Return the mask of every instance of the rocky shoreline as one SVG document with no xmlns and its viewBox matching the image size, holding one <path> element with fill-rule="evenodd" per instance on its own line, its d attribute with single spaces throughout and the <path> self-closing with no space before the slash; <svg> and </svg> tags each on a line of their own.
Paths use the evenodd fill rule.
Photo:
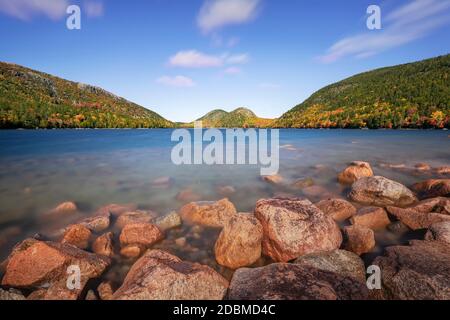
<svg viewBox="0 0 450 320">
<path fill-rule="evenodd" d="M 302 195 L 322 195 L 326 198 L 314 203 L 306 198 L 298 198 L 282 195 L 257 201 L 253 213 L 240 213 L 227 198 L 213 202 L 202 201 L 192 190 L 183 190 L 176 198 L 191 202 L 162 217 L 150 210 L 140 210 L 133 204 L 123 205 L 113 204 L 102 207 L 90 216 L 57 230 L 46 231 L 17 244 L 0 267 L 1 279 L 0 300 L 60 300 L 112 300 L 281 299 L 299 300 L 310 299 L 328 300 L 395 299 L 450 299 L 450 190 L 449 167 L 433 169 L 426 164 L 418 164 L 414 170 L 423 171 L 433 170 L 443 178 L 421 181 L 409 187 L 385 177 L 375 175 L 369 163 L 355 160 L 337 176 L 338 181 L 349 189 L 347 198 L 336 197 L 307 179 L 295 181 L 292 187 L 302 190 Z M 160 242 L 187 224 L 191 237 L 177 236 L 173 243 L 184 250 L 196 251 L 190 244 L 191 239 L 201 239 L 203 230 L 212 230 L 216 240 L 207 247 L 214 253 L 215 261 L 225 272 L 220 272 L 206 263 L 196 263 L 181 259 L 168 250 L 159 247 Z M 376 233 L 385 230 L 396 233 L 417 231 L 417 236 L 404 245 L 390 246 L 368 263 L 364 256 L 372 253 L 377 244 Z M 76 203 L 66 201 L 45 215 L 43 219 L 63 220 L 78 210 Z M 366 268 L 372 265 L 381 269 L 381 287 L 377 289 L 369 288 L 366 282 L 369 275 Z M 80 276 L 78 288 L 69 288 L 67 284 L 69 266 L 79 266 Z M 279 185 L 285 183 L 282 176 L 262 177 L 268 184 Z M 232 186 L 225 186 L 220 190 L 223 195 L 234 192 Z M 158 186 L 170 183 L 170 177 L 153 182 Z M 115 277 L 117 269 L 127 275 L 123 278 Z"/>
</svg>

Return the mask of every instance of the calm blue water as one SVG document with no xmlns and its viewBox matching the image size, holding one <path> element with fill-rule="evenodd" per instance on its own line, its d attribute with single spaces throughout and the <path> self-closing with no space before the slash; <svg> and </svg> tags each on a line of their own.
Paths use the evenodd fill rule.
<svg viewBox="0 0 450 320">
<path fill-rule="evenodd" d="M 12 226 L 20 226 L 22 233 L 16 237 L 21 238 L 39 231 L 37 224 L 41 215 L 62 201 L 75 201 L 84 213 L 88 214 L 103 205 L 111 203 L 134 203 L 143 209 L 152 209 L 161 214 L 177 209 L 185 203 L 176 199 L 176 195 L 188 187 L 206 201 L 224 198 L 218 189 L 223 186 L 231 186 L 237 191 L 228 197 L 240 211 L 252 211 L 255 203 L 259 198 L 280 195 L 303 196 L 302 192 L 282 186 L 272 186 L 261 180 L 258 166 L 177 166 L 171 163 L 170 152 L 175 143 L 170 141 L 171 130 L 51 130 L 46 131 L 0 131 L 0 232 Z M 318 186 L 326 188 L 332 195 L 345 196 L 346 190 L 336 182 L 336 174 L 352 161 L 361 160 L 371 162 L 375 172 L 408 185 L 433 176 L 417 173 L 412 170 L 399 170 L 387 168 L 384 164 L 403 164 L 412 168 L 416 163 L 425 162 L 434 167 L 450 165 L 450 139 L 448 131 L 288 130 L 280 130 L 280 173 L 287 183 L 300 178 L 311 177 Z M 154 179 L 167 176 L 174 180 L 170 187 L 164 189 L 151 183 Z M 314 202 L 326 195 L 309 195 Z"/>
</svg>

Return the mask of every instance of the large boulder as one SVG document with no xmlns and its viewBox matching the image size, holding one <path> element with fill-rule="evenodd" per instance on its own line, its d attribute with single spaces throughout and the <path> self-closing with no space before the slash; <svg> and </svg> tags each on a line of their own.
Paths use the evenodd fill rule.
<svg viewBox="0 0 450 320">
<path fill-rule="evenodd" d="M 253 214 L 241 213 L 235 215 L 226 223 L 217 240 L 215 246 L 215 255 L 218 263 L 231 269 L 236 269 L 240 267 L 249 266 L 256 262 L 261 257 L 261 243 L 263 236 L 263 231 L 260 223 Z"/>
<path fill-rule="evenodd" d="M 394 216 L 411 229 L 414 230 L 429 228 L 432 224 L 446 221 L 450 221 L 450 214 L 449 210 L 450 199 L 444 198 L 434 198 L 432 199 L 424 200 L 413 206 L 406 208 L 401 208 L 389 206 L 386 208 L 389 213 Z"/>
<path fill-rule="evenodd" d="M 344 227 L 344 235 L 345 243 L 344 247 L 345 249 L 354 253 L 360 255 L 367 253 L 373 250 L 376 244 L 373 230 L 362 226 L 355 225 L 351 226 Z"/>
<path fill-rule="evenodd" d="M 148 223 L 135 223 L 131 224 L 128 224 L 123 228 L 119 238 L 121 246 L 125 247 L 129 245 L 142 245 L 140 246 L 148 247 L 159 241 L 163 239 L 164 237 L 163 233 L 155 225 Z"/>
<path fill-rule="evenodd" d="M 417 201 L 417 199 L 410 189 L 399 183 L 380 176 L 375 176 L 373 177 L 361 178 L 352 185 L 349 196 L 353 201 L 368 205 L 379 206 L 407 206 Z"/>
<path fill-rule="evenodd" d="M 323 212 L 327 215 L 331 216 L 335 221 L 342 221 L 346 220 L 350 218 L 356 214 L 356 208 L 349 202 L 345 200 L 341 199 L 330 199 L 326 200 L 322 200 L 315 205 Z"/>
<path fill-rule="evenodd" d="M 184 206 L 180 209 L 180 213 L 183 220 L 189 221 L 192 223 L 203 225 L 211 227 L 223 227 L 226 222 L 233 216 L 237 213 L 234 205 L 226 198 L 216 202 L 209 202 L 205 201 L 201 202 L 192 202 Z"/>
<path fill-rule="evenodd" d="M 339 248 L 342 241 L 342 235 L 338 226 L 332 217 L 326 215 L 315 206 L 308 199 L 301 199 L 293 198 L 291 199 L 262 199 L 257 202 L 255 210 L 255 215 L 261 223 L 263 227 L 263 234 L 262 249 L 264 254 L 279 262 L 286 262 L 294 259 L 306 254 L 323 251 L 331 251 Z"/>
<path fill-rule="evenodd" d="M 412 241 L 410 246 L 398 246 L 388 247 L 384 256 L 377 257 L 373 263 L 381 268 L 382 284 L 382 289 L 378 298 L 384 299 L 407 300 L 450 300 L 450 245 L 435 241 Z"/>
<path fill-rule="evenodd" d="M 391 223 L 388 216 L 386 211 L 382 208 L 378 207 L 363 207 L 358 210 L 357 214 L 350 219 L 352 224 L 369 228 L 373 230 L 379 230 L 384 229 Z"/>
<path fill-rule="evenodd" d="M 334 250 L 334 251 L 315 253 L 302 256 L 295 260 L 295 263 L 307 267 L 317 268 L 318 269 L 336 273 L 343 276 L 356 278 L 362 282 L 366 281 L 365 267 L 364 263 L 360 257 L 354 253 L 344 250 Z"/>
<path fill-rule="evenodd" d="M 81 293 L 88 280 L 96 278 L 100 276 L 110 264 L 110 259 L 83 251 L 71 245 L 51 242 L 45 242 L 32 239 L 27 239 L 15 247 L 8 260 L 6 268 L 6 272 L 2 280 L 2 285 L 10 287 L 29 289 L 40 289 L 39 299 L 77 299 Z M 79 267 L 81 277 L 80 280 L 80 288 L 69 289 L 67 285 L 68 275 L 68 267 L 73 266 Z"/>
<path fill-rule="evenodd" d="M 338 175 L 338 181 L 343 184 L 347 184 L 349 185 L 353 183 L 359 179 L 365 177 L 370 177 L 374 175 L 373 171 L 369 163 L 360 161 L 354 161 L 354 162 Z"/>
<path fill-rule="evenodd" d="M 128 273 L 121 287 L 113 295 L 113 300 L 219 300 L 223 299 L 227 291 L 228 285 L 228 281 L 210 267 L 195 263 L 185 262 L 170 254 L 159 250 L 149 250 L 134 264 Z"/>
<path fill-rule="evenodd" d="M 450 179 L 430 179 L 432 180 L 427 180 L 413 185 L 412 188 L 419 196 L 422 200 L 423 199 L 438 197 L 443 197 L 450 196 Z"/>
<path fill-rule="evenodd" d="M 431 241 L 440 241 L 446 243 L 450 245 L 450 221 L 446 221 L 444 222 L 436 223 L 430 226 L 425 236 L 425 239 Z"/>
<path fill-rule="evenodd" d="M 358 300 L 367 299 L 368 295 L 368 289 L 364 283 L 352 277 L 347 277 L 340 274 L 319 269 L 296 264 L 279 263 L 275 263 L 264 267 L 256 268 L 243 268 L 239 269 L 235 272 L 231 281 L 228 293 L 228 299 L 235 300 Z"/>
</svg>

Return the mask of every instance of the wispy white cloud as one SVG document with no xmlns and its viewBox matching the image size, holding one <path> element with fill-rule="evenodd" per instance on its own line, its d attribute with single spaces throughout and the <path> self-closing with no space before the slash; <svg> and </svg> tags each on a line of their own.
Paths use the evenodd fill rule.
<svg viewBox="0 0 450 320">
<path fill-rule="evenodd" d="M 13 17 L 26 21 L 38 15 L 43 15 L 53 20 L 57 20 L 61 18 L 66 14 L 66 10 L 69 5 L 68 0 L 0 0 L 0 12 L 2 12 Z"/>
<path fill-rule="evenodd" d="M 156 82 L 163 85 L 174 87 L 193 87 L 196 85 L 194 81 L 190 78 L 183 76 L 180 75 L 172 77 L 168 76 L 163 76 L 157 79 Z"/>
<path fill-rule="evenodd" d="M 235 55 L 226 56 L 225 61 L 227 64 L 245 64 L 249 62 L 250 58 L 248 54 L 239 54 Z"/>
<path fill-rule="evenodd" d="M 225 65 L 229 65 L 246 64 L 250 59 L 249 54 L 239 54 L 233 55 L 226 53 L 219 55 L 212 55 L 203 53 L 196 50 L 188 50 L 184 51 L 181 51 L 169 58 L 168 64 L 173 67 L 196 68 L 203 68 L 220 67 Z"/>
<path fill-rule="evenodd" d="M 346 57 L 366 58 L 390 49 L 410 43 L 426 36 L 436 29 L 450 23 L 450 0 L 412 0 L 407 4 L 397 8 L 386 15 L 382 21 L 384 25 L 382 30 L 370 31 L 342 39 L 338 41 L 328 49 L 327 53 L 319 57 L 318 60 L 324 63 L 330 63 Z"/>
<path fill-rule="evenodd" d="M 238 67 L 232 66 L 233 67 L 229 67 L 224 70 L 224 73 L 230 75 L 234 75 L 239 74 L 243 71 Z"/>
<path fill-rule="evenodd" d="M 194 50 L 189 50 L 187 51 L 181 51 L 177 53 L 169 59 L 169 65 L 177 67 L 194 68 L 198 68 L 217 67 L 222 66 L 224 60 L 220 57 L 205 54 L 201 52 Z"/>
<path fill-rule="evenodd" d="M 37 16 L 45 16 L 53 20 L 58 20 L 66 16 L 66 10 L 72 3 L 68 0 L 0 0 L 0 12 L 19 19 L 21 20 L 28 21 Z M 98 17 L 103 15 L 104 9 L 103 2 L 99 0 L 85 0 L 81 6 L 82 13 L 85 13 L 87 17 Z"/>
<path fill-rule="evenodd" d="M 82 10 L 84 9 L 87 16 L 92 18 L 99 17 L 103 16 L 104 12 L 104 6 L 102 1 L 92 0 L 86 0 L 83 5 Z"/>
<path fill-rule="evenodd" d="M 251 20 L 257 15 L 260 3 L 260 0 L 206 0 L 200 10 L 197 20 L 197 24 L 204 33 L 208 33 L 214 30 L 216 30 L 228 25 L 242 24 Z"/>
</svg>

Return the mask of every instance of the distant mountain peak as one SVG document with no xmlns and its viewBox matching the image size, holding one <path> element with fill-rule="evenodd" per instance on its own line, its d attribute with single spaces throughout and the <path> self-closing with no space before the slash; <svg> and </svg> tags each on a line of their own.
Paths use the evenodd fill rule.
<svg viewBox="0 0 450 320">
<path fill-rule="evenodd" d="M 259 118 L 254 112 L 247 108 L 243 107 L 240 107 L 230 112 L 225 111 L 221 109 L 215 109 L 209 112 L 198 120 L 203 122 L 203 127 L 228 128 L 234 128 L 257 127 L 267 127 L 273 120 Z"/>
</svg>

